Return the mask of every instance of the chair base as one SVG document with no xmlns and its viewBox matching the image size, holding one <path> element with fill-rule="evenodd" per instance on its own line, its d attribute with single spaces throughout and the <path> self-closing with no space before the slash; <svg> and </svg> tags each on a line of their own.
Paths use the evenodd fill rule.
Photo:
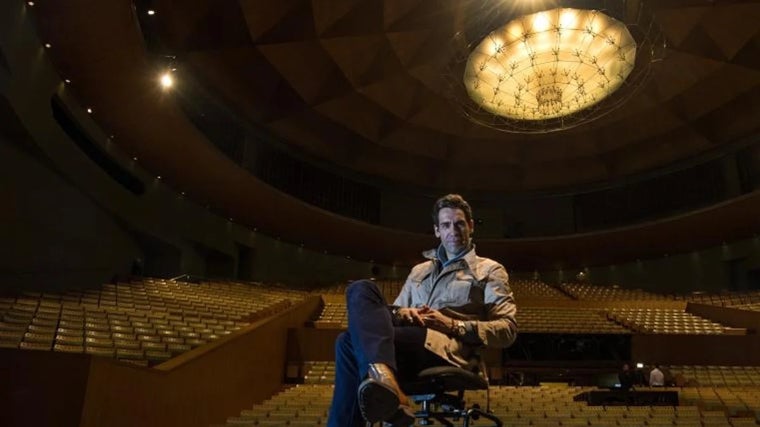
<svg viewBox="0 0 760 427">
<path fill-rule="evenodd" d="M 475 404 L 467 408 L 464 401 L 464 393 L 468 390 L 485 390 L 488 398 L 488 384 L 486 379 L 472 372 L 461 368 L 450 366 L 428 368 L 419 374 L 416 380 L 402 384 L 402 388 L 413 402 L 420 405 L 420 409 L 414 413 L 417 426 L 422 426 L 438 424 L 448 427 L 453 427 L 461 421 L 461 427 L 469 427 L 473 421 L 483 418 L 492 422 L 491 427 L 503 427 L 502 421 L 487 410 L 483 410 L 479 405 Z M 367 422 L 366 427 L 372 427 L 374 424 Z M 479 423 L 477 427 L 490 427 Z"/>
<path fill-rule="evenodd" d="M 472 421 L 482 418 L 489 420 L 493 423 L 491 427 L 502 427 L 503 423 L 498 417 L 482 409 L 476 404 L 469 408 L 465 408 L 461 399 L 456 396 L 447 394 L 436 396 L 435 400 L 421 400 L 422 408 L 414 414 L 417 421 L 417 425 L 434 425 L 436 421 L 442 425 L 448 427 L 454 427 L 456 423 L 461 421 L 461 427 L 469 427 Z"/>
</svg>

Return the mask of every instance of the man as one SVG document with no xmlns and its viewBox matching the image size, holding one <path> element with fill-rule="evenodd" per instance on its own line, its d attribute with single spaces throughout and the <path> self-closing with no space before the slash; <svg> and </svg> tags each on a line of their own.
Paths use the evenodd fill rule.
<svg viewBox="0 0 760 427">
<path fill-rule="evenodd" d="M 505 348 L 513 343 L 517 335 L 516 309 L 504 267 L 495 261 L 477 256 L 471 240 L 474 224 L 471 207 L 460 195 L 450 194 L 435 201 L 432 214 L 434 234 L 441 241 L 437 249 L 422 254 L 429 260 L 413 268 L 392 307 L 387 307 L 379 290 L 372 281 L 359 281 L 351 284 L 346 293 L 349 322 L 347 331 L 340 335 L 336 342 L 336 383 L 328 420 L 329 427 L 363 426 L 365 420 L 373 423 L 382 421 L 391 426 L 410 426 L 414 421 L 414 412 L 409 406 L 409 401 L 399 387 L 397 379 L 413 378 L 420 371 L 428 367 L 446 365 L 465 366 L 479 346 Z"/>
<path fill-rule="evenodd" d="M 659 365 L 655 365 L 650 373 L 649 380 L 649 387 L 661 387 L 665 385 L 664 378 L 664 373 L 660 370 Z"/>
<path fill-rule="evenodd" d="M 620 384 L 620 388 L 623 390 L 629 390 L 633 387 L 635 380 L 635 374 L 633 370 L 631 370 L 629 364 L 625 363 L 622 368 L 621 372 L 618 375 L 619 380 Z"/>
</svg>

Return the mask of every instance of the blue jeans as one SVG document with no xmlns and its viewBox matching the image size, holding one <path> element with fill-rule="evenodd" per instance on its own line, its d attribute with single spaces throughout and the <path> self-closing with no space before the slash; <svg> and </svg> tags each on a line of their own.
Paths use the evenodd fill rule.
<svg viewBox="0 0 760 427">
<path fill-rule="evenodd" d="M 428 367 L 448 364 L 445 360 L 425 349 L 426 328 L 407 326 L 394 326 L 391 312 L 386 304 L 380 291 L 372 281 L 362 280 L 353 283 L 347 288 L 346 297 L 348 313 L 348 331 L 340 334 L 336 341 L 335 349 L 336 357 L 336 373 L 334 393 L 328 417 L 327 427 L 361 427 L 366 424 L 360 413 L 357 398 L 358 387 L 367 374 L 369 364 L 384 363 L 395 371 L 400 382 L 407 378 L 414 378 L 419 371 Z M 398 367 L 397 360 L 404 361 Z"/>
</svg>

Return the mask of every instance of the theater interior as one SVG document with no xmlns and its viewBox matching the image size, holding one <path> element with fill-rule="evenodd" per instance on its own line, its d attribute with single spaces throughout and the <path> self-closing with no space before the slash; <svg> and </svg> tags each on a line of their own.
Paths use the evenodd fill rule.
<svg viewBox="0 0 760 427">
<path fill-rule="evenodd" d="M 371 277 L 391 304 L 424 250 L 436 247 L 429 209 L 441 194 L 461 193 L 473 206 L 477 252 L 506 266 L 517 306 L 518 337 L 513 346 L 481 353 L 488 389 L 466 391 L 460 401 L 485 407 L 506 426 L 752 426 L 760 424 L 760 31 L 760 0 L 184 0 L 36 1 L 5 0 L 0 3 L 0 184 L 4 200 L 0 220 L 0 426 L 325 426 L 335 382 L 334 340 L 349 325 L 344 294 L 350 282 Z M 621 391 L 618 373 L 628 363 L 644 383 Z M 663 388 L 645 384 L 655 364 L 666 374 Z M 492 425 L 483 417 L 469 425 Z"/>
</svg>

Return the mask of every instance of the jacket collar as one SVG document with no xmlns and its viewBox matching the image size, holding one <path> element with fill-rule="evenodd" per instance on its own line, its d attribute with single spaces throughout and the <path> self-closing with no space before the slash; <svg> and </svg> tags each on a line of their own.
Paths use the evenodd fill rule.
<svg viewBox="0 0 760 427">
<path fill-rule="evenodd" d="M 465 253 L 460 259 L 465 261 L 469 269 L 474 272 L 477 265 L 477 256 L 475 250 L 475 246 L 474 242 L 471 246 L 470 250 Z M 438 257 L 437 248 L 433 249 L 427 250 L 422 253 L 425 258 L 438 263 L 442 264 L 442 261 Z"/>
</svg>

